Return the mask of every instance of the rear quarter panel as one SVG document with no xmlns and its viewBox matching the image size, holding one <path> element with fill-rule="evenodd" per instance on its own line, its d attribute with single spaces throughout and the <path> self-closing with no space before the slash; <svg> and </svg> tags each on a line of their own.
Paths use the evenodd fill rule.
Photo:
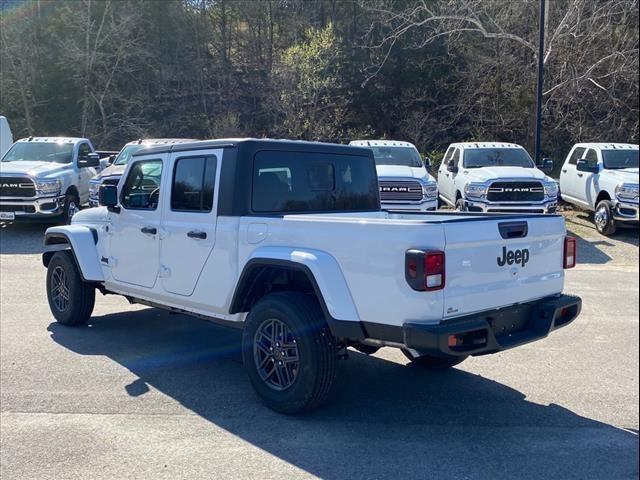
<svg viewBox="0 0 640 480">
<path fill-rule="evenodd" d="M 343 274 L 359 320 L 400 326 L 407 321 L 420 321 L 437 323 L 441 320 L 443 312 L 443 292 L 416 292 L 409 287 L 405 279 L 405 251 L 411 248 L 444 249 L 444 239 L 442 224 L 428 224 L 418 221 L 391 221 L 378 218 L 354 218 L 317 215 L 293 215 L 282 218 L 256 218 L 246 217 L 241 219 L 239 239 L 239 264 L 243 265 L 253 255 L 255 250 L 267 246 L 284 246 L 303 251 L 310 249 L 325 252 L 335 259 Z M 257 244 L 247 242 L 249 231 L 258 222 L 267 232 L 264 240 Z"/>
</svg>

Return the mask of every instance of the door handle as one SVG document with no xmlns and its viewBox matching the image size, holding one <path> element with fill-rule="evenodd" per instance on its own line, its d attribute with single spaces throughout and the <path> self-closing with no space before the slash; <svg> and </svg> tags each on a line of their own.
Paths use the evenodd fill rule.
<svg viewBox="0 0 640 480">
<path fill-rule="evenodd" d="M 582 177 L 585 175 L 581 173 L 576 174 L 579 176 L 577 177 Z"/>
<path fill-rule="evenodd" d="M 567 173 L 568 170 L 567 169 L 563 169 L 562 171 L 563 173 Z"/>
<path fill-rule="evenodd" d="M 190 238 L 199 239 L 203 240 L 207 238 L 207 233 L 202 231 L 189 231 L 186 235 Z"/>
<path fill-rule="evenodd" d="M 154 227 L 143 227 L 142 226 L 141 231 L 144 234 L 153 235 L 157 234 L 157 229 Z"/>
</svg>

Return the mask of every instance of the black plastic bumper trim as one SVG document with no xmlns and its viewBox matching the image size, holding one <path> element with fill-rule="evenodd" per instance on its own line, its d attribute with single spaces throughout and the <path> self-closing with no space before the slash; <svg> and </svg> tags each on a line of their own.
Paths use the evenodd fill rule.
<svg viewBox="0 0 640 480">
<path fill-rule="evenodd" d="M 427 325 L 409 322 L 404 324 L 402 328 L 404 346 L 426 353 L 438 353 L 446 355 L 482 355 L 505 350 L 544 338 L 554 330 L 568 325 L 580 314 L 582 302 L 578 296 L 560 295 L 527 303 L 444 321 L 437 325 Z M 452 335 L 469 343 L 456 346 L 450 345 L 449 340 Z"/>
</svg>

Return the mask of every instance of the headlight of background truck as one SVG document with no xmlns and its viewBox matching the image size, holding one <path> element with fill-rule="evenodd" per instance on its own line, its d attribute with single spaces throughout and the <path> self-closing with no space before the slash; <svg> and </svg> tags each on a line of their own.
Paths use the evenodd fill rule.
<svg viewBox="0 0 640 480">
<path fill-rule="evenodd" d="M 434 199 L 437 197 L 438 191 L 437 183 L 433 182 L 428 183 L 422 184 L 422 188 L 423 196 L 424 199 Z"/>
<path fill-rule="evenodd" d="M 89 185 L 89 196 L 92 197 L 97 197 L 99 193 L 99 188 L 101 183 L 102 182 L 98 179 L 94 180 L 90 180 Z"/>
<path fill-rule="evenodd" d="M 618 199 L 622 201 L 627 201 L 638 202 L 639 198 L 639 184 L 619 184 L 615 190 L 615 194 Z"/>
<path fill-rule="evenodd" d="M 558 193 L 558 186 L 556 182 L 550 181 L 552 182 L 548 182 L 544 183 L 544 190 L 546 198 L 551 199 L 557 199 Z"/>
<path fill-rule="evenodd" d="M 57 179 L 55 180 L 49 180 L 35 181 L 36 189 L 38 193 L 47 195 L 54 194 L 59 194 L 61 189 L 61 181 Z"/>
<path fill-rule="evenodd" d="M 484 184 L 468 183 L 470 184 L 465 185 L 464 191 L 467 198 L 481 198 L 486 196 L 488 189 L 488 185 Z"/>
</svg>

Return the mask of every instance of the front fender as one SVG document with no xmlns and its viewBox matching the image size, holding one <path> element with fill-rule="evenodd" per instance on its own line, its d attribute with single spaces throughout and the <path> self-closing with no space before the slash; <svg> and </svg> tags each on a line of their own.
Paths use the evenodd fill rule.
<svg viewBox="0 0 640 480">
<path fill-rule="evenodd" d="M 46 230 L 44 244 L 45 242 L 45 250 L 43 254 L 43 264 L 47 265 L 50 258 L 55 251 L 65 250 L 70 249 L 82 276 L 83 280 L 91 282 L 103 282 L 104 278 L 96 247 L 97 239 L 97 233 L 95 229 L 82 225 L 53 226 Z"/>
<path fill-rule="evenodd" d="M 311 272 L 324 301 L 329 314 L 336 320 L 351 321 L 359 322 L 360 319 L 348 286 L 341 269 L 335 258 L 326 252 L 312 249 L 301 249 L 297 248 L 268 246 L 258 248 L 252 252 L 247 263 L 264 259 L 270 259 L 290 262 L 304 266 Z"/>
</svg>

